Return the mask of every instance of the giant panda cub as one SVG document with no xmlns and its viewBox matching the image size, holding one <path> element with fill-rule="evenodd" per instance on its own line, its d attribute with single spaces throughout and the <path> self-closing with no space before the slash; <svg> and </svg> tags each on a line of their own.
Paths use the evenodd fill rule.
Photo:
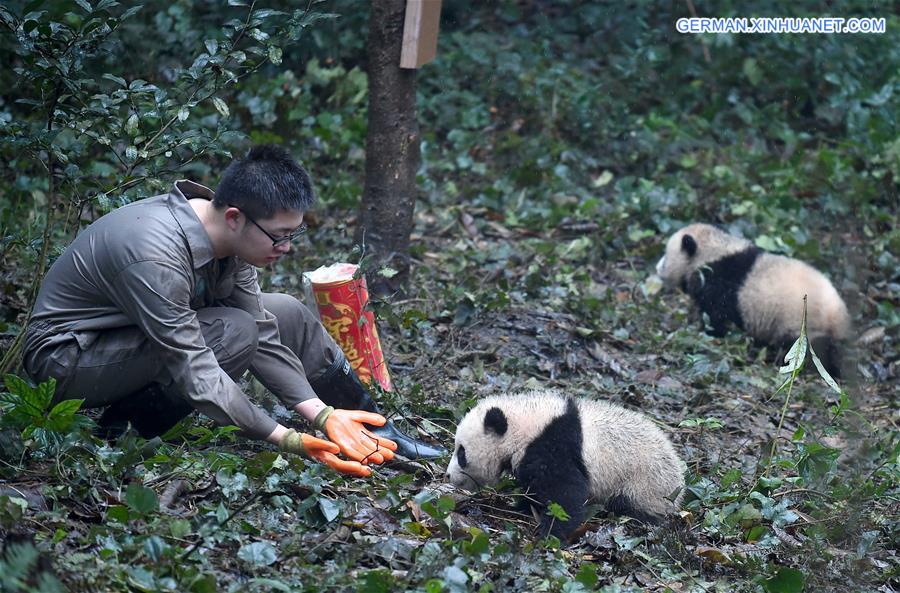
<svg viewBox="0 0 900 593">
<path fill-rule="evenodd" d="M 628 515 L 655 524 L 677 510 L 684 486 L 684 466 L 664 433 L 644 415 L 604 402 L 573 398 L 552 390 L 536 390 L 519 394 L 492 396 L 483 400 L 467 413 L 457 428 L 454 451 L 447 470 L 450 481 L 457 486 L 472 490 L 497 483 L 504 471 L 509 471 L 524 490 L 530 507 L 542 516 L 538 530 L 543 537 L 550 533 L 564 540 L 584 521 L 586 501 L 602 502 L 612 512 Z M 570 517 L 563 523 L 546 513 L 550 501 L 559 504 Z"/>
<path fill-rule="evenodd" d="M 846 305 L 832 284 L 823 274 L 801 261 L 763 251 L 748 240 L 730 235 L 719 228 L 708 224 L 694 223 L 678 231 L 668 240 L 664 254 L 656 266 L 657 272 L 667 286 L 679 287 L 694 298 L 700 309 L 709 316 L 712 335 L 723 336 L 730 321 L 748 333 L 759 342 L 783 348 L 789 346 L 799 337 L 803 311 L 803 296 L 807 295 L 807 336 L 815 352 L 831 375 L 837 377 L 841 374 L 841 343 L 849 336 L 850 320 Z"/>
</svg>

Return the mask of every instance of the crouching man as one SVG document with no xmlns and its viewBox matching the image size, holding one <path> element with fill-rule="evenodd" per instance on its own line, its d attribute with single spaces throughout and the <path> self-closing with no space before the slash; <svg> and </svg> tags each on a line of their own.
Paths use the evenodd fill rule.
<svg viewBox="0 0 900 593">
<path fill-rule="evenodd" d="M 308 173 L 285 149 L 261 145 L 230 164 L 215 192 L 191 181 L 177 181 L 170 193 L 140 200 L 107 214 L 82 231 L 50 269 L 42 285 L 25 336 L 24 367 L 35 381 L 57 380 L 56 399 L 84 398 L 86 407 L 106 406 L 98 424 L 111 435 L 131 424 L 145 438 L 162 434 L 196 408 L 221 425 L 237 425 L 246 437 L 273 442 L 285 451 L 313 457 L 343 472 L 363 476 L 371 473 L 367 465 L 393 459 L 395 451 L 409 458 L 432 458 L 445 451 L 409 437 L 385 419 L 333 340 L 306 306 L 289 295 L 261 292 L 255 268 L 272 264 L 291 250 L 291 242 L 307 229 L 302 218 L 316 199 Z M 285 404 L 326 434 L 330 442 L 286 428 L 250 401 L 235 382 L 248 369 Z"/>
</svg>

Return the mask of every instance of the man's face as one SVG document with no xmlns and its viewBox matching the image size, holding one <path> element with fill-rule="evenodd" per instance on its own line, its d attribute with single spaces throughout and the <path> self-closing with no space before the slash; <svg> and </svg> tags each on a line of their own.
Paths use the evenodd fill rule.
<svg viewBox="0 0 900 593">
<path fill-rule="evenodd" d="M 290 251 L 292 241 L 306 230 L 303 223 L 304 213 L 300 211 L 281 211 L 271 218 L 255 220 L 242 213 L 246 221 L 241 232 L 236 255 L 253 266 L 262 267 L 271 264 Z"/>
</svg>

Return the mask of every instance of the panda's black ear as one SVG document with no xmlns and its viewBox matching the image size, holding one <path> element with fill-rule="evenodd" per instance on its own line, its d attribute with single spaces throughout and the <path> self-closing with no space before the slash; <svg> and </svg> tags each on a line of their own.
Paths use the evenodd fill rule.
<svg viewBox="0 0 900 593">
<path fill-rule="evenodd" d="M 682 240 L 682 251 L 686 253 L 688 257 L 693 257 L 697 250 L 697 244 L 694 238 L 688 234 L 684 234 Z"/>
<path fill-rule="evenodd" d="M 491 407 L 485 415 L 484 424 L 485 432 L 494 432 L 499 436 L 503 436 L 507 430 L 508 426 L 507 419 L 503 411 L 496 407 Z"/>
</svg>

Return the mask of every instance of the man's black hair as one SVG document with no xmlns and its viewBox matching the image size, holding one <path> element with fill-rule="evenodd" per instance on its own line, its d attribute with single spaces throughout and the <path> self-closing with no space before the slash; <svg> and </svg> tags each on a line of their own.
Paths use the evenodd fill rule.
<svg viewBox="0 0 900 593">
<path fill-rule="evenodd" d="M 234 160 L 226 169 L 217 188 L 213 202 L 215 207 L 220 209 L 229 206 L 237 207 L 254 219 L 267 219 L 284 210 L 306 212 L 315 201 L 315 195 L 309 175 L 302 165 L 297 162 L 286 149 L 275 145 L 261 145 L 252 148 L 245 157 Z"/>
</svg>

